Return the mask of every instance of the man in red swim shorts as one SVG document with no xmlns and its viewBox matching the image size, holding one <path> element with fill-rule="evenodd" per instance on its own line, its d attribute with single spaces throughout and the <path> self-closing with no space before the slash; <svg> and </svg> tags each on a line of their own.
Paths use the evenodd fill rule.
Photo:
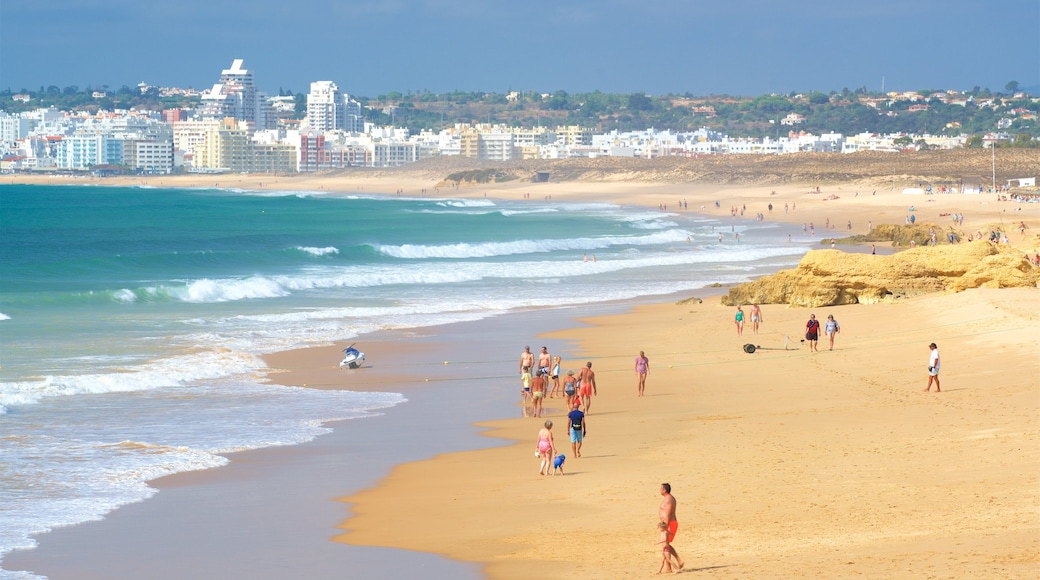
<svg viewBox="0 0 1040 580">
<path fill-rule="evenodd" d="M 578 395 L 583 403 L 583 412 L 588 416 L 592 396 L 598 393 L 597 387 L 595 379 L 595 374 L 592 370 L 592 361 L 586 363 L 586 367 L 581 370 L 578 377 L 579 385 Z"/>
<path fill-rule="evenodd" d="M 676 500 L 671 494 L 671 487 L 669 483 L 662 483 L 660 487 L 660 493 L 663 497 L 659 510 L 659 516 L 661 521 L 667 524 L 668 528 L 668 548 L 676 561 L 678 569 L 682 569 L 684 565 L 682 560 L 671 544 L 677 532 L 678 524 L 676 517 Z"/>
</svg>

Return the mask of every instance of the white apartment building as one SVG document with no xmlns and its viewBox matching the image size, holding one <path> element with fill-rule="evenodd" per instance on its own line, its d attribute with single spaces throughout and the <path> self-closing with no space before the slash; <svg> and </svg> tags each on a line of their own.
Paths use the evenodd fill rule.
<svg viewBox="0 0 1040 580">
<path fill-rule="evenodd" d="M 211 89 L 201 94 L 202 104 L 198 112 L 201 117 L 207 119 L 220 119 L 231 117 L 243 122 L 248 131 L 259 131 L 276 126 L 275 119 L 265 95 L 256 89 L 252 71 L 243 68 L 244 59 L 234 59 L 230 68 L 222 71 L 219 82 L 213 85 Z"/>
<path fill-rule="evenodd" d="M 136 141 L 135 146 L 135 154 L 132 163 L 132 168 L 137 171 L 148 174 L 171 174 L 174 167 L 174 154 L 172 141 Z"/>
<path fill-rule="evenodd" d="M 58 168 L 72 170 L 87 170 L 96 165 L 107 164 L 102 154 L 105 149 L 106 136 L 100 135 L 82 135 L 66 137 L 54 143 L 54 148 L 51 153 Z"/>
<path fill-rule="evenodd" d="M 353 133 L 359 133 L 364 131 L 364 119 L 362 115 L 360 103 L 349 98 L 349 94 L 341 93 L 337 85 L 331 81 L 317 81 L 311 83 L 310 92 L 307 96 L 307 114 L 306 121 L 310 128 L 317 131 L 329 131 L 338 130 Z"/>
<path fill-rule="evenodd" d="M 204 141 L 206 132 L 212 130 L 219 128 L 221 124 L 221 120 L 217 119 L 208 119 L 204 120 L 200 120 L 178 121 L 172 125 L 173 131 L 173 144 L 175 149 L 181 152 L 194 154 L 198 145 Z"/>
<path fill-rule="evenodd" d="M 403 165 L 420 160 L 420 146 L 416 143 L 392 142 L 383 142 L 382 141 L 372 143 L 372 167 L 394 167 Z"/>
</svg>

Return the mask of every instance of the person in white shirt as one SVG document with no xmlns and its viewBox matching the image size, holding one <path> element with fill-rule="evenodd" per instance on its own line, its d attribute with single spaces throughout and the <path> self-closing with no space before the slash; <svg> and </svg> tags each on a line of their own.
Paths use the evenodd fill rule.
<svg viewBox="0 0 1040 580">
<path fill-rule="evenodd" d="M 936 392 L 941 392 L 939 378 L 940 362 L 940 358 L 937 346 L 934 342 L 929 345 L 930 353 L 929 363 L 928 367 L 929 375 L 927 387 L 924 391 L 929 392 L 933 382 L 934 381 L 936 388 Z"/>
</svg>

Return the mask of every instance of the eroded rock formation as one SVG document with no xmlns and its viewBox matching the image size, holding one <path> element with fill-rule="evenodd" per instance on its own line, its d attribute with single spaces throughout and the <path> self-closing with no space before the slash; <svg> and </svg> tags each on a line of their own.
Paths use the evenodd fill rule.
<svg viewBox="0 0 1040 580">
<path fill-rule="evenodd" d="M 802 307 L 809 307 L 861 303 L 877 303 L 939 291 L 958 291 L 978 287 L 1036 287 L 1040 278 L 1040 268 L 1036 268 L 1017 250 L 999 247 L 988 242 L 980 241 L 970 243 L 914 248 L 891 255 L 852 254 L 834 250 L 817 250 L 808 253 L 795 269 L 785 270 L 732 288 L 722 301 L 724 305 L 759 304 L 785 304 Z"/>
</svg>

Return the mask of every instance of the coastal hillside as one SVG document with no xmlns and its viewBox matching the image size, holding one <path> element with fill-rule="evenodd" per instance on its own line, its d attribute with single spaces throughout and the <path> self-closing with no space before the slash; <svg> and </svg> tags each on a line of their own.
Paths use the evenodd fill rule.
<svg viewBox="0 0 1040 580">
<path fill-rule="evenodd" d="M 785 270 L 733 287 L 721 302 L 730 306 L 749 304 L 784 304 L 800 307 L 817 307 L 849 304 L 889 302 L 929 293 L 947 291 L 957 292 L 972 288 L 1036 287 L 1040 279 L 1040 268 L 1035 267 L 1019 250 L 999 246 L 983 241 L 962 244 L 919 247 L 889 255 L 851 254 L 835 250 L 821 250 L 809 252 L 794 269 Z"/>
<path fill-rule="evenodd" d="M 454 156 L 429 158 L 412 164 L 390 169 L 350 169 L 333 172 L 329 175 L 381 177 L 412 177 L 438 181 L 446 185 L 460 185 L 530 179 L 536 172 L 547 172 L 551 182 L 579 181 L 725 184 L 738 185 L 854 183 L 863 187 L 890 188 L 916 187 L 922 184 L 958 186 L 963 182 L 990 185 L 995 165 L 995 183 L 1002 184 L 1011 179 L 1040 176 L 1040 149 L 999 149 L 994 163 L 990 150 L 962 149 L 956 150 L 891 153 L 863 152 L 852 154 L 828 153 L 808 153 L 781 155 L 721 155 L 694 157 L 665 157 L 653 159 L 623 158 L 583 158 L 552 160 L 517 160 L 505 162 L 484 161 Z M 472 179 L 474 175 L 488 176 L 482 178 Z"/>
</svg>

